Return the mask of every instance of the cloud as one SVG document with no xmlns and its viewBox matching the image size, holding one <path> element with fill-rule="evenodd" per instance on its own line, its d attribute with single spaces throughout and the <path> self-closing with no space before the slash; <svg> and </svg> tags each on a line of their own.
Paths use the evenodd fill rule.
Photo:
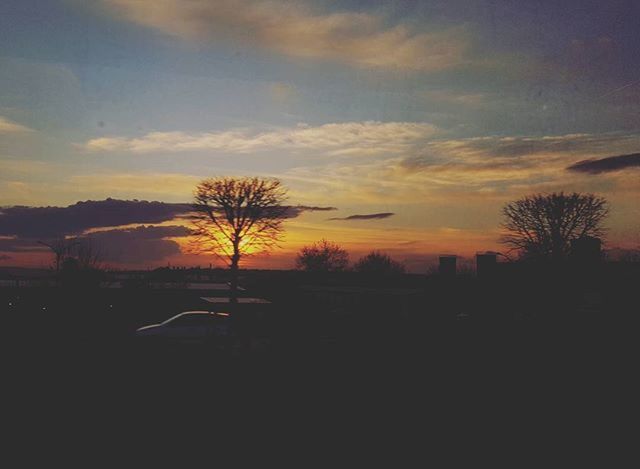
<svg viewBox="0 0 640 469">
<path fill-rule="evenodd" d="M 137 201 L 128 201 L 108 199 L 103 201 L 92 201 L 82 202 L 66 207 L 12 207 L 0 209 L 0 252 L 21 254 L 28 253 L 40 253 L 48 256 L 50 250 L 38 242 L 65 236 L 90 240 L 99 254 L 100 262 L 135 265 L 146 265 L 156 263 L 168 257 L 182 254 L 179 243 L 172 238 L 182 238 L 190 235 L 187 216 L 191 209 L 189 204 Z M 308 211 L 326 211 L 337 210 L 333 207 L 309 206 L 288 206 L 284 218 L 295 218 Z M 142 223 L 161 223 L 171 221 L 182 224 L 154 226 L 155 225 L 127 226 Z"/>
<path fill-rule="evenodd" d="M 47 251 L 48 248 L 40 244 L 34 239 L 25 239 L 14 237 L 0 237 L 0 252 L 12 252 L 16 253 L 40 251 Z"/>
<path fill-rule="evenodd" d="M 86 237 L 98 240 L 103 240 L 115 235 L 125 235 L 134 237 L 140 240 L 159 239 L 175 237 L 184 237 L 190 235 L 190 230 L 186 226 L 180 225 L 164 225 L 160 226 L 146 225 L 129 228 L 121 228 L 96 231 L 87 234 Z"/>
<path fill-rule="evenodd" d="M 357 154 L 373 154 L 405 151 L 410 147 L 436 134 L 438 130 L 435 126 L 426 123 L 364 121 L 364 122 L 330 123 L 318 126 L 299 125 L 295 127 L 263 132 L 257 132 L 246 129 L 238 129 L 218 132 L 202 133 L 191 133 L 179 131 L 165 132 L 152 132 L 138 138 L 112 137 L 103 137 L 89 140 L 79 147 L 91 152 L 115 151 L 137 153 L 164 152 L 176 152 L 205 150 L 244 154 L 272 150 L 285 150 L 296 151 L 323 150 L 332 155 Z"/>
<path fill-rule="evenodd" d="M 192 194 L 194 187 L 201 181 L 203 177 L 186 174 L 174 173 L 141 172 L 135 173 L 118 173 L 106 172 L 104 173 L 79 174 L 69 177 L 69 185 L 77 189 L 79 193 L 83 193 L 108 197 L 130 198 L 137 197 L 141 198 L 168 199 L 182 201 L 188 195 Z"/>
<path fill-rule="evenodd" d="M 612 195 L 617 192 L 628 194 L 639 192 L 640 186 L 634 175 L 621 172 L 608 174 L 606 178 L 590 178 L 578 172 L 569 172 L 564 169 L 588 157 L 600 157 L 616 152 L 622 153 L 640 146 L 640 135 L 618 134 L 579 134 L 552 136 L 525 136 L 503 137 L 499 136 L 462 139 L 436 139 L 412 147 L 408 154 L 384 159 L 336 161 L 324 165 L 292 168 L 281 176 L 302 197 L 312 200 L 330 200 L 337 205 L 369 204 L 374 205 L 394 203 L 406 208 L 421 203 L 441 206 L 474 207 L 475 212 L 471 217 L 480 218 L 490 205 L 500 204 L 514 197 L 533 192 L 560 190 L 588 191 Z"/>
<path fill-rule="evenodd" d="M 434 89 L 423 92 L 422 95 L 427 103 L 443 103 L 471 107 L 478 107 L 486 103 L 487 99 L 487 95 L 483 93 L 475 93 L 463 92 L 445 89 Z"/>
<path fill-rule="evenodd" d="M 462 183 L 476 185 L 485 185 L 490 183 L 503 182 L 511 185 L 528 180 L 538 180 L 545 178 L 557 179 L 568 165 L 572 165 L 588 156 L 596 157 L 610 154 L 613 148 L 622 151 L 640 147 L 640 135 L 632 134 L 608 133 L 610 134 L 571 134 L 555 136 L 523 136 L 503 137 L 493 136 L 451 140 L 436 140 L 429 142 L 417 153 L 398 160 L 399 167 L 407 173 L 419 173 L 446 184 Z"/>
<path fill-rule="evenodd" d="M 308 206 L 297 206 L 299 209 L 307 211 L 328 211 L 337 210 L 337 208 L 335 207 L 328 207 Z"/>
<path fill-rule="evenodd" d="M 173 203 L 106 199 L 108 200 L 79 202 L 66 207 L 33 207 L 17 206 L 0 209 L 0 250 L 22 249 L 36 245 L 38 240 L 44 240 L 66 236 L 88 235 L 98 237 L 106 236 L 109 231 L 100 229 L 120 226 L 151 223 L 161 223 L 182 218 L 186 219 L 191 211 L 191 205 L 186 203 Z M 144 227 L 137 232 L 135 228 L 124 230 L 128 233 L 135 233 L 137 239 L 147 239 L 162 237 L 187 236 L 188 230 L 183 226 Z M 288 206 L 284 218 L 295 218 L 308 211 L 324 211 L 337 210 L 333 207 L 303 206 Z"/>
<path fill-rule="evenodd" d="M 592 160 L 584 160 L 573 164 L 567 168 L 567 170 L 592 174 L 598 174 L 608 172 L 617 171 L 629 168 L 635 168 L 640 167 L 640 153 L 633 153 L 635 154 L 613 156 Z"/>
<path fill-rule="evenodd" d="M 295 206 L 281 206 L 282 209 L 284 209 L 281 218 L 286 219 L 296 218 L 300 216 L 303 212 L 329 211 L 333 211 L 338 209 L 335 207 L 325 207 L 313 206 L 297 205 Z M 223 214 L 224 211 L 222 209 L 214 210 L 214 212 L 218 213 Z"/>
<path fill-rule="evenodd" d="M 172 255 L 180 254 L 180 245 L 174 240 L 166 238 L 184 237 L 189 235 L 190 231 L 187 227 L 179 225 L 157 226 L 150 225 L 131 228 L 120 228 L 92 232 L 75 238 L 79 240 L 88 240 L 98 256 L 101 262 L 109 263 L 140 264 L 156 262 Z M 24 253 L 31 252 L 39 252 L 49 254 L 51 250 L 32 238 L 6 237 L 0 239 L 0 252 Z"/>
<path fill-rule="evenodd" d="M 612 144 L 619 148 L 637 148 L 640 144 L 640 135 L 632 134 L 608 133 L 610 134 L 571 134 L 551 136 L 491 136 L 452 140 L 434 140 L 428 144 L 423 155 L 419 155 L 415 162 L 428 160 L 430 155 L 441 155 L 469 161 L 489 158 L 496 159 L 515 159 L 523 157 L 546 155 L 545 156 L 561 155 L 577 157 L 588 155 L 600 155 L 610 153 Z"/>
<path fill-rule="evenodd" d="M 213 0 L 205 2 L 198 0 L 103 0 L 105 4 L 119 17 L 182 39 L 216 43 L 225 42 L 263 49 L 294 58 L 336 61 L 358 67 L 429 71 L 447 69 L 464 63 L 468 44 L 465 31 L 460 27 L 443 30 L 417 31 L 402 23 L 388 26 L 383 16 L 359 12 L 320 12 L 307 5 L 279 0 Z"/>
<path fill-rule="evenodd" d="M 286 218 L 295 218 L 299 216 L 304 212 L 311 211 L 309 212 L 320 211 L 332 211 L 338 209 L 335 207 L 326 207 L 308 206 L 304 206 L 300 205 L 298 206 L 291 206 L 287 207 L 283 217 Z"/>
<path fill-rule="evenodd" d="M 45 174 L 53 170 L 55 165 L 42 161 L 13 158 L 3 157 L 0 160 L 0 172 L 4 177 L 8 174 L 15 175 L 22 175 Z"/>
<path fill-rule="evenodd" d="M 107 199 L 108 200 L 79 202 L 66 207 L 31 207 L 17 206 L 0 209 L 0 236 L 17 236 L 21 238 L 46 239 L 69 235 L 77 235 L 93 228 L 117 226 L 139 223 L 159 223 L 171 220 L 187 213 L 190 209 L 189 204 L 173 204 L 160 202 L 134 201 Z"/>
<path fill-rule="evenodd" d="M 566 172 L 565 167 L 589 156 L 600 156 L 639 147 L 640 136 L 621 134 L 570 134 L 555 136 L 518 136 L 508 137 L 496 136 L 461 139 L 427 139 L 408 148 L 404 154 L 391 154 L 389 158 L 337 161 L 321 166 L 292 168 L 281 177 L 295 188 L 304 186 L 301 197 L 308 197 L 313 200 L 329 200 L 338 205 L 394 203 L 409 205 L 424 201 L 443 203 L 456 199 L 460 203 L 472 202 L 476 207 L 482 199 L 493 198 L 497 204 L 507 198 L 544 185 L 566 186 L 571 185 L 577 190 L 609 190 L 617 184 L 624 184 L 618 179 L 605 181 L 610 187 L 598 187 Z M 582 187 L 574 187 L 578 182 Z"/>
<path fill-rule="evenodd" d="M 171 226 L 143 226 L 127 229 L 117 229 L 95 232 L 87 235 L 99 253 L 101 261 L 126 264 L 140 264 L 158 262 L 172 255 L 181 254 L 180 245 L 175 241 L 167 238 L 188 236 L 190 231 L 185 226 L 173 225 Z"/>
<path fill-rule="evenodd" d="M 33 129 L 20 124 L 14 122 L 5 117 L 0 116 L 0 134 L 5 133 L 20 133 L 33 132 Z"/>
<path fill-rule="evenodd" d="M 394 213 L 388 212 L 383 213 L 365 214 L 356 214 L 341 218 L 337 217 L 331 218 L 328 220 L 362 220 L 383 219 L 388 218 L 394 215 Z"/>
</svg>

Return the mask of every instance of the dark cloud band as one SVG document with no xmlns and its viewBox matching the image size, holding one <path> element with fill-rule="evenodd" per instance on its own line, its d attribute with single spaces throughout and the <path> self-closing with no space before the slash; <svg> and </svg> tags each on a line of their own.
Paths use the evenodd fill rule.
<svg viewBox="0 0 640 469">
<path fill-rule="evenodd" d="M 337 208 L 333 207 L 301 206 L 292 206 L 286 207 L 286 210 L 284 211 L 283 218 L 295 218 L 299 216 L 304 212 L 311 211 L 309 212 L 318 211 L 330 211 L 337 210 Z"/>
<path fill-rule="evenodd" d="M 382 212 L 384 213 L 364 214 L 356 214 L 345 217 L 336 217 L 328 219 L 333 221 L 337 220 L 343 220 L 347 221 L 354 220 L 364 220 L 383 219 L 391 217 L 396 214 L 390 212 Z"/>
<path fill-rule="evenodd" d="M 134 224 L 156 224 L 187 216 L 192 209 L 191 205 L 186 203 L 172 203 L 107 199 L 100 201 L 89 201 L 81 202 L 65 207 L 33 207 L 17 206 L 5 208 L 0 208 L 0 236 L 16 236 L 20 238 L 27 238 L 48 239 L 71 235 L 79 235 L 90 229 L 112 227 Z M 335 207 L 301 206 L 289 206 L 285 212 L 284 218 L 294 218 L 307 211 L 325 211 L 336 210 Z"/>
<path fill-rule="evenodd" d="M 640 153 L 635 153 L 633 154 L 614 156 L 599 159 L 583 160 L 568 167 L 566 170 L 591 174 L 597 174 L 622 170 L 630 168 L 635 168 L 640 167 Z"/>
<path fill-rule="evenodd" d="M 67 207 L 33 207 L 17 206 L 0 209 L 0 252 L 14 253 L 29 252 L 48 252 L 48 248 L 40 242 L 68 237 L 89 240 L 98 250 L 103 261 L 130 264 L 142 264 L 161 260 L 180 253 L 180 245 L 172 238 L 189 236 L 190 232 L 188 228 L 180 224 L 181 220 L 186 222 L 192 209 L 191 204 L 106 199 L 108 200 L 79 202 Z M 304 206 L 286 206 L 283 218 L 295 218 L 308 211 L 335 211 L 336 207 Z M 167 226 L 151 226 L 172 220 L 177 224 Z M 144 225 L 133 228 L 117 228 L 127 225 Z"/>
<path fill-rule="evenodd" d="M 69 235 L 78 235 L 90 229 L 95 228 L 118 226 L 139 223 L 161 223 L 186 214 L 190 209 L 189 204 L 177 204 L 160 202 L 132 201 L 108 199 L 100 201 L 89 201 L 81 202 L 65 207 L 30 207 L 18 206 L 0 209 L 0 236 L 17 236 L 23 238 L 49 239 Z"/>
<path fill-rule="evenodd" d="M 85 237 L 97 248 L 103 261 L 127 264 L 139 264 L 149 262 L 158 261 L 181 252 L 179 244 L 175 241 L 167 238 L 188 236 L 190 232 L 185 226 L 175 225 L 173 226 L 142 226 L 130 229 L 115 229 L 91 233 Z"/>
</svg>

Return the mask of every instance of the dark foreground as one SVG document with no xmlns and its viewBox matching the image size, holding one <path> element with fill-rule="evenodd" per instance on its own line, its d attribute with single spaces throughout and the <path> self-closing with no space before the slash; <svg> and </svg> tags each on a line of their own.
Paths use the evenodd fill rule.
<svg viewBox="0 0 640 469">
<path fill-rule="evenodd" d="M 239 346 L 226 350 L 206 345 L 148 344 L 136 340 L 134 330 L 196 306 L 192 293 L 170 291 L 83 289 L 3 289 L 3 386 L 8 418 L 16 430 L 30 434 L 36 427 L 54 436 L 66 425 L 95 443 L 95 431 L 138 442 L 142 437 L 171 438 L 200 424 L 245 438 L 270 436 L 280 425 L 302 438 L 311 427 L 333 442 L 338 434 L 346 445 L 355 434 L 381 438 L 427 438 L 423 432 L 429 427 L 460 450 L 479 440 L 496 425 L 502 429 L 502 437 L 543 445 L 559 442 L 578 427 L 591 433 L 618 427 L 628 416 L 633 398 L 638 353 L 635 274 L 610 282 L 564 284 L 553 279 L 521 289 L 466 279 L 397 291 L 379 285 L 371 290 L 348 289 L 346 300 L 342 289 L 308 289 L 290 279 L 258 280 L 247 289 L 253 294 L 274 301 L 259 324 L 246 328 Z"/>
<path fill-rule="evenodd" d="M 215 382 L 218 387 L 234 378 L 259 380 L 262 387 L 307 378 L 327 386 L 370 378 L 400 389 L 402 381 L 420 382 L 433 389 L 437 384 L 473 381 L 474 390 L 491 383 L 490 375 L 508 384 L 510 377 L 527 379 L 547 371 L 561 380 L 576 372 L 586 376 L 613 371 L 628 364 L 636 345 L 638 269 L 626 269 L 623 275 L 606 272 L 598 277 L 537 276 L 535 281 L 509 275 L 488 279 L 462 278 L 452 279 L 412 277 L 378 279 L 345 277 L 327 280 L 293 274 L 268 275 L 258 274 L 246 278 L 247 295 L 268 299 L 272 304 L 239 308 L 233 313 L 235 336 L 232 346 L 153 343 L 136 338 L 135 330 L 144 325 L 158 323 L 182 311 L 210 308 L 200 298 L 211 293 L 183 290 L 111 289 L 74 285 L 51 288 L 0 288 L 3 343 L 10 366 L 34 379 L 46 375 L 54 381 L 93 379 L 142 384 L 153 377 L 175 382 L 174 377 Z"/>
</svg>

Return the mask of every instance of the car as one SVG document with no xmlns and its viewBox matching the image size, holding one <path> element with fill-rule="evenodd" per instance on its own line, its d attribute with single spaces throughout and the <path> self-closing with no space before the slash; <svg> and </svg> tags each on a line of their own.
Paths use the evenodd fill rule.
<svg viewBox="0 0 640 469">
<path fill-rule="evenodd" d="M 137 329 L 135 333 L 137 337 L 159 341 L 204 344 L 212 344 L 223 345 L 232 338 L 232 327 L 229 314 L 224 312 L 194 311 L 187 311 L 176 315 L 159 324 L 148 325 Z"/>
</svg>

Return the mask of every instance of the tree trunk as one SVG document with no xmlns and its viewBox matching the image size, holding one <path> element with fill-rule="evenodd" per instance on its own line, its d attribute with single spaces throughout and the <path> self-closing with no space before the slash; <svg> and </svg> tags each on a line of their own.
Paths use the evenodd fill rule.
<svg viewBox="0 0 640 469">
<path fill-rule="evenodd" d="M 240 255 L 238 247 L 234 244 L 234 253 L 231 259 L 230 272 L 230 302 L 233 304 L 237 304 L 238 292 L 238 281 L 239 265 Z"/>
</svg>

